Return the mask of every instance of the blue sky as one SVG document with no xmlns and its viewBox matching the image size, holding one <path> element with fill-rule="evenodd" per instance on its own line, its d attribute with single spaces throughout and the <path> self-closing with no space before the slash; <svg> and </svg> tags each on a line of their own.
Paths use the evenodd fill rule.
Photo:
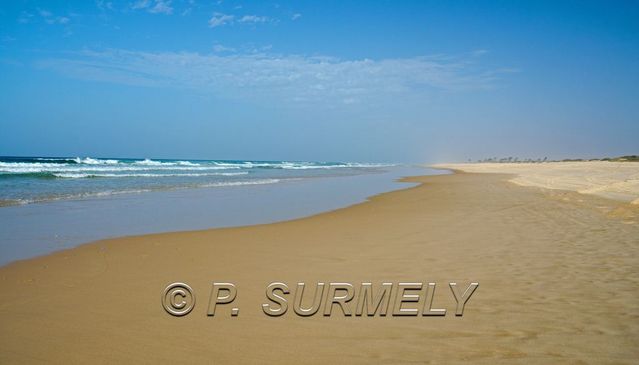
<svg viewBox="0 0 639 365">
<path fill-rule="evenodd" d="M 494 156 L 547 157 L 553 158 L 610 156 L 639 153 L 639 2 L 537 1 L 453 1 L 313 2 L 145 0 L 139 1 L 11 1 L 0 5 L 0 155 L 17 155 L 361 161 L 461 161 Z"/>
</svg>

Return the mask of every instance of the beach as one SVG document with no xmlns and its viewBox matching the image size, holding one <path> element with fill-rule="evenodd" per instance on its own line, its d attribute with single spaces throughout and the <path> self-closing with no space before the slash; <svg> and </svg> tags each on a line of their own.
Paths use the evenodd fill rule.
<svg viewBox="0 0 639 365">
<path fill-rule="evenodd" d="M 444 164 L 434 165 L 434 167 L 480 173 L 505 173 L 514 175 L 509 181 L 524 186 L 531 186 L 549 189 L 576 191 L 583 194 L 591 194 L 611 199 L 629 202 L 633 204 L 639 204 L 639 164 L 631 162 L 589 161 L 567 161 L 565 162 L 524 163 L 484 163 Z"/>
<path fill-rule="evenodd" d="M 632 364 L 639 356 L 639 207 L 629 198 L 617 199 L 560 188 L 552 189 L 511 183 L 518 175 L 498 173 L 471 173 L 458 171 L 448 175 L 410 177 L 403 180 L 418 186 L 373 196 L 366 202 L 300 219 L 251 226 L 135 236 L 103 240 L 0 267 L 0 287 L 4 295 L 0 307 L 0 363 L 236 363 L 344 363 L 348 364 L 465 363 L 492 364 L 498 362 L 529 364 L 567 363 Z M 271 282 L 297 283 L 338 282 L 412 282 L 437 283 L 433 307 L 448 309 L 447 316 L 348 316 L 336 311 L 330 316 L 299 317 L 292 312 L 280 317 L 265 316 L 261 305 L 268 302 L 264 291 Z M 186 282 L 198 296 L 194 311 L 183 317 L 170 316 L 161 305 L 162 291 L 172 282 Z M 207 316 L 207 302 L 213 281 L 235 283 L 240 314 L 233 318 L 223 306 L 215 316 Z M 461 316 L 454 316 L 455 302 L 447 285 L 454 281 L 464 288 L 472 282 L 480 283 Z M 582 181 L 562 171 L 563 176 Z"/>
</svg>

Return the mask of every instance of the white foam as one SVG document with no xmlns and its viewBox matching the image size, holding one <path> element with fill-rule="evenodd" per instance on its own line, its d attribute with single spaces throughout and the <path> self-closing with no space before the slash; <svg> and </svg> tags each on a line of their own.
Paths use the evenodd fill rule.
<svg viewBox="0 0 639 365">
<path fill-rule="evenodd" d="M 313 162 L 289 162 L 285 161 L 279 162 L 255 162 L 248 161 L 244 162 L 233 163 L 221 162 L 213 162 L 218 166 L 242 168 L 246 168 L 250 169 L 255 168 L 295 169 L 301 170 L 306 169 L 325 169 L 348 168 L 374 168 L 395 166 L 395 164 L 367 163 L 346 163 L 324 164 Z"/>
<path fill-rule="evenodd" d="M 152 166 L 199 166 L 199 164 L 193 163 L 189 161 L 164 162 L 152 160 L 147 158 L 141 161 L 135 161 L 132 163 L 137 165 Z"/>
<path fill-rule="evenodd" d="M 197 163 L 193 163 L 189 161 L 177 161 L 177 164 L 181 166 L 199 166 L 201 165 Z"/>
<path fill-rule="evenodd" d="M 108 159 L 105 160 L 101 159 L 95 159 L 88 157 L 82 159 L 78 157 L 77 157 L 73 160 L 78 164 L 86 164 L 93 165 L 110 164 L 108 165 L 118 164 L 119 162 L 118 160 Z"/>
<path fill-rule="evenodd" d="M 189 188 L 196 188 L 227 187 L 251 185 L 257 185 L 272 184 L 280 182 L 284 180 L 297 180 L 295 179 L 261 179 L 259 180 L 250 180 L 230 182 L 222 182 L 206 184 L 202 184 L 194 186 L 181 186 L 170 188 L 159 189 L 155 188 L 128 189 L 120 190 L 107 190 L 95 192 L 88 192 L 56 196 L 41 197 L 37 198 L 12 200 L 12 202 L 21 205 L 49 201 L 53 201 L 71 199 L 83 199 L 98 198 L 116 195 L 142 193 L 165 190 L 171 190 Z"/>
<path fill-rule="evenodd" d="M 127 164 L 109 165 L 95 165 L 83 166 L 76 164 L 68 164 L 70 165 L 51 163 L 52 164 L 40 163 L 0 163 L 0 173 L 13 173 L 17 174 L 51 172 L 51 173 L 62 172 L 72 173 L 73 172 L 108 172 L 131 171 L 196 171 L 219 170 L 224 170 L 239 169 L 239 167 L 205 166 L 159 166 L 155 167 L 149 166 L 136 166 Z"/>
<path fill-rule="evenodd" d="M 130 163 L 123 163 L 117 160 L 105 160 L 89 158 L 82 159 L 76 158 L 76 164 L 68 164 L 40 162 L 33 163 L 17 162 L 0 162 L 0 173 L 13 173 L 17 174 L 32 173 L 81 173 L 98 172 L 105 173 L 109 172 L 162 171 L 196 171 L 242 169 L 266 168 L 292 170 L 332 169 L 347 168 L 374 168 L 394 166 L 390 164 L 349 163 L 329 165 L 303 162 L 247 162 L 233 163 L 215 162 L 203 165 L 186 161 L 164 162 L 147 159 Z"/>
<path fill-rule="evenodd" d="M 216 176 L 236 176 L 245 175 L 249 172 L 239 172 L 237 173 L 193 173 L 171 174 L 156 174 L 150 173 L 128 174 L 119 174 L 81 173 L 54 173 L 53 176 L 61 178 L 98 178 L 100 177 L 109 178 L 142 177 L 148 178 L 151 177 L 193 177 Z"/>
<path fill-rule="evenodd" d="M 234 186 L 255 185 L 272 184 L 277 183 L 282 181 L 282 179 L 261 179 L 257 180 L 244 181 L 226 182 L 222 182 L 214 183 L 199 185 L 201 187 L 225 187 Z"/>
</svg>

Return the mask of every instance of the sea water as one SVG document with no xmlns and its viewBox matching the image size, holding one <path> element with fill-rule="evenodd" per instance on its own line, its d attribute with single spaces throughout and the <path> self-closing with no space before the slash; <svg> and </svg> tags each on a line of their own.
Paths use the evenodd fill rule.
<svg viewBox="0 0 639 365">
<path fill-rule="evenodd" d="M 0 222 L 0 264 L 44 254 L 100 239 L 131 235 L 269 223 L 302 217 L 359 203 L 376 194 L 415 185 L 395 181 L 400 177 L 441 173 L 437 171 L 409 165 L 333 162 L 182 160 L 91 158 L 1 157 L 0 162 Z"/>
</svg>

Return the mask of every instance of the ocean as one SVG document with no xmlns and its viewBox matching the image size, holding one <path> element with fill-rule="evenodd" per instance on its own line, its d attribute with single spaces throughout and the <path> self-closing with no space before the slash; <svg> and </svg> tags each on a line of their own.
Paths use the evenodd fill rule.
<svg viewBox="0 0 639 365">
<path fill-rule="evenodd" d="M 0 265 L 73 247 L 83 243 L 109 238 L 134 235 L 270 223 L 299 218 L 341 208 L 364 201 L 370 196 L 415 185 L 396 181 L 403 176 L 439 174 L 443 171 L 401 164 L 332 162 L 248 161 L 105 158 L 0 157 Z"/>
<path fill-rule="evenodd" d="M 334 176 L 345 176 L 379 172 L 381 168 L 393 166 L 389 164 L 326 162 L 253 161 L 231 160 L 191 160 L 75 157 L 0 157 L 0 206 L 15 205 L 66 199 L 81 199 L 104 196 L 188 188 L 208 188 L 249 185 L 275 184 L 298 179 Z"/>
</svg>

